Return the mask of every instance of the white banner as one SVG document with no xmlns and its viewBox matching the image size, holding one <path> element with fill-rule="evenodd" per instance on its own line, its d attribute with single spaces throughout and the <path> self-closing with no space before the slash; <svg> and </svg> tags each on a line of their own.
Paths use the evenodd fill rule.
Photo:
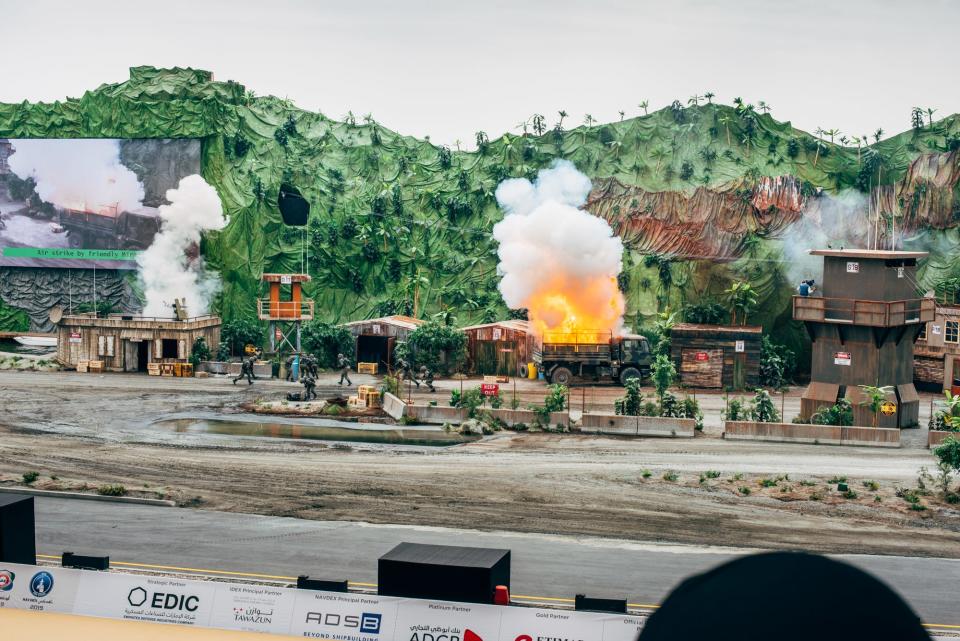
<svg viewBox="0 0 960 641">
<path fill-rule="evenodd" d="M 227 630 L 262 632 L 336 641 L 545 641 L 564 638 L 580 641 L 635 641 L 643 622 L 643 617 L 537 608 L 420 600 L 351 593 L 323 592 L 247 584 L 178 579 L 163 577 L 8 564 L 0 566 L 0 607 L 59 612 L 116 619 L 208 627 Z"/>
</svg>

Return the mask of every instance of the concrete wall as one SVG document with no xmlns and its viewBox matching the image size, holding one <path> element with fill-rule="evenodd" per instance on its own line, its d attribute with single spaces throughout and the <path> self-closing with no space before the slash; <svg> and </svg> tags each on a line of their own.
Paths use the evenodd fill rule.
<svg viewBox="0 0 960 641">
<path fill-rule="evenodd" d="M 491 409 L 481 410 L 502 421 L 508 426 L 512 426 L 518 423 L 522 423 L 529 426 L 537 422 L 537 415 L 535 411 L 524 409 L 520 409 L 514 410 L 501 408 L 499 409 Z M 568 421 L 568 414 L 565 412 L 552 412 L 549 417 L 549 423 L 551 427 L 558 425 L 569 426 Z"/>
<path fill-rule="evenodd" d="M 670 437 L 693 437 L 695 432 L 695 419 L 681 418 L 654 417 L 585 413 L 581 420 L 581 432 L 616 435 L 651 436 Z"/>
<path fill-rule="evenodd" d="M 405 413 L 407 406 L 406 402 L 394 395 L 388 392 L 385 392 L 382 400 L 382 409 L 390 416 L 396 420 L 399 420 Z"/>
<path fill-rule="evenodd" d="M 932 449 L 940 445 L 950 437 L 953 436 L 956 440 L 960 440 L 960 433 L 948 431 L 940 431 L 932 430 L 928 432 L 928 448 Z"/>
<path fill-rule="evenodd" d="M 819 444 L 883 447 L 900 447 L 900 433 L 899 429 L 859 427 L 847 427 L 783 423 L 766 423 L 725 421 L 723 438 L 731 440 L 746 440 Z"/>
<path fill-rule="evenodd" d="M 446 406 L 410 405 L 394 395 L 386 393 L 383 398 L 383 408 L 386 413 L 396 420 L 406 415 L 410 420 L 424 423 L 441 425 L 447 423 L 458 424 L 466 420 L 467 413 L 465 409 Z M 521 423 L 531 425 L 537 422 L 537 414 L 530 410 L 523 410 L 480 408 L 477 413 L 483 412 L 488 413 L 509 426 Z M 568 416 L 566 412 L 556 412 L 550 414 L 550 426 L 561 425 L 568 426 Z"/>
</svg>

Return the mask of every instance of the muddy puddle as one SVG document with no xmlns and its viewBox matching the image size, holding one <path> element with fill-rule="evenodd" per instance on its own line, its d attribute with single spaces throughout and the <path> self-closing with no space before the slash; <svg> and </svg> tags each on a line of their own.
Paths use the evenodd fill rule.
<svg viewBox="0 0 960 641">
<path fill-rule="evenodd" d="M 447 446 L 470 442 L 480 438 L 475 436 L 464 436 L 455 432 L 449 432 L 439 429 L 377 427 L 340 427 L 336 426 L 263 421 L 242 421 L 226 419 L 200 418 L 178 418 L 163 420 L 153 423 L 153 427 L 178 433 L 194 435 L 207 434 L 288 439 L 305 439 L 312 440 L 422 446 Z"/>
</svg>

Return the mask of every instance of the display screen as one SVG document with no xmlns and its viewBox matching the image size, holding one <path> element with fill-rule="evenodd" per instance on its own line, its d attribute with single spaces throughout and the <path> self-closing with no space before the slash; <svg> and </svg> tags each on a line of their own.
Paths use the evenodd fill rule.
<svg viewBox="0 0 960 641">
<path fill-rule="evenodd" d="M 166 203 L 165 196 L 168 189 L 175 188 L 182 177 L 200 173 L 200 141 L 194 139 L 0 139 L 0 266 L 136 269 L 136 255 L 150 245 L 161 224 L 160 207 Z"/>
</svg>

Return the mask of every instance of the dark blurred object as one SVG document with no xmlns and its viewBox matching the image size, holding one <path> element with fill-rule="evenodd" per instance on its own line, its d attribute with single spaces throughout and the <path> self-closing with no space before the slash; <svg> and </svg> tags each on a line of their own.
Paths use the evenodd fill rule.
<svg viewBox="0 0 960 641">
<path fill-rule="evenodd" d="M 0 495 L 0 562 L 36 565 L 34 498 L 17 495 Z"/>
<path fill-rule="evenodd" d="M 297 581 L 297 589 L 333 592 L 348 592 L 348 581 L 344 580 L 328 580 L 312 579 L 306 575 L 299 575 Z"/>
<path fill-rule="evenodd" d="M 575 597 L 575 610 L 580 611 L 609 612 L 627 614 L 627 603 L 626 599 L 591 598 L 578 593 Z"/>
<path fill-rule="evenodd" d="M 401 543 L 379 559 L 378 570 L 378 595 L 492 604 L 498 586 L 505 586 L 509 592 L 511 556 L 510 550 L 406 543 Z"/>
<path fill-rule="evenodd" d="M 686 641 L 696 639 L 727 641 L 777 640 L 782 641 L 931 641 L 918 617 L 902 599 L 881 581 L 850 565 L 815 555 L 788 552 L 764 554 L 743 557 L 686 580 L 675 589 L 646 624 L 639 641 Z"/>
<path fill-rule="evenodd" d="M 82 569 L 104 571 L 108 570 L 110 566 L 109 556 L 91 556 L 77 555 L 71 552 L 63 552 L 60 564 L 64 567 Z"/>
<path fill-rule="evenodd" d="M 310 205 L 302 196 L 297 188 L 284 182 L 280 188 L 278 198 L 278 205 L 284 224 L 292 226 L 303 226 L 307 224 L 310 210 Z"/>
</svg>

